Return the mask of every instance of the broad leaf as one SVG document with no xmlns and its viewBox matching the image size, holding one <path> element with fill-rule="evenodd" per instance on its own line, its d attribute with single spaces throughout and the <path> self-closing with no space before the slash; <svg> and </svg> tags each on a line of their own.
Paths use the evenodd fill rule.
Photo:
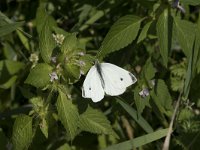
<svg viewBox="0 0 200 150">
<path fill-rule="evenodd" d="M 168 62 L 168 54 L 171 48 L 171 39 L 172 25 L 171 27 L 172 22 L 171 22 L 169 14 L 168 9 L 165 9 L 161 15 L 160 15 L 156 26 L 158 38 L 160 48 L 160 52 L 163 60 L 164 65 L 167 66 Z"/>
<path fill-rule="evenodd" d="M 194 30 L 196 27 L 195 25 L 190 22 L 184 20 L 180 20 L 178 17 L 174 17 L 174 26 L 173 26 L 175 30 L 177 38 L 178 41 L 185 55 L 189 58 L 191 54 L 193 47 L 194 40 L 195 38 L 195 34 Z"/>
<path fill-rule="evenodd" d="M 59 91 L 59 95 L 56 103 L 58 114 L 58 116 L 60 120 L 65 128 L 67 132 L 67 137 L 71 140 L 73 140 L 77 133 L 77 132 L 79 117 L 78 111 L 75 105 L 71 103 L 73 102 L 72 101 L 68 99 L 66 95 L 63 92 Z"/>
<path fill-rule="evenodd" d="M 140 26 L 142 19 L 136 16 L 130 15 L 128 15 L 121 18 L 117 21 L 116 21 L 107 34 L 102 43 L 97 56 L 100 58 L 102 58 L 106 55 L 110 53 L 118 50 L 125 47 L 133 41 L 137 36 Z"/>
<path fill-rule="evenodd" d="M 80 67 L 74 64 L 66 63 L 64 67 L 64 76 L 68 83 L 71 84 L 75 83 L 79 79 L 81 75 L 80 71 Z"/>
<path fill-rule="evenodd" d="M 116 144 L 110 146 L 102 150 L 128 150 L 133 149 L 138 147 L 138 148 L 142 146 L 157 140 L 162 138 L 166 136 L 168 131 L 168 129 L 163 129 L 159 130 L 149 134 L 147 134 L 143 136 L 138 137 L 131 140 L 130 140 Z"/>
<path fill-rule="evenodd" d="M 28 149 L 29 146 L 32 140 L 33 133 L 32 132 L 32 118 L 26 115 L 21 115 L 17 117 L 14 124 L 13 129 L 12 140 L 13 146 L 15 150 L 24 150 Z"/>
<path fill-rule="evenodd" d="M 36 17 L 36 25 L 38 34 L 42 33 L 41 32 L 44 28 L 43 26 L 45 25 L 47 20 L 48 20 L 49 23 L 48 23 L 50 27 L 54 27 L 56 26 L 56 22 L 53 17 L 49 15 L 46 9 L 46 7 L 47 3 L 43 1 L 43 2 L 41 1 L 39 6 L 37 10 Z"/>
<path fill-rule="evenodd" d="M 47 86 L 50 81 L 50 75 L 49 75 L 52 71 L 52 67 L 47 64 L 43 63 L 39 64 L 38 64 L 32 69 L 31 70 L 26 80 L 25 79 L 25 83 L 30 84 L 34 86 L 39 88 L 43 88 L 43 87 Z"/>
<path fill-rule="evenodd" d="M 99 111 L 90 107 L 88 107 L 86 111 L 82 114 L 80 116 L 79 128 L 84 131 L 87 131 L 92 133 L 101 134 L 109 134 L 115 136 L 113 137 L 117 137 L 117 136 L 113 130 L 110 124 L 110 123 L 102 112 Z"/>
<path fill-rule="evenodd" d="M 39 35 L 39 44 L 41 55 L 43 59 L 46 63 L 50 63 L 51 59 L 51 57 L 53 50 L 56 46 L 55 39 L 54 41 L 51 29 L 52 27 L 50 22 L 51 20 L 49 16 L 47 16 L 44 21 L 45 23 L 42 28 L 42 30 L 40 34 Z"/>
<path fill-rule="evenodd" d="M 159 109 L 162 113 L 169 114 L 166 112 L 172 110 L 172 99 L 167 86 L 166 85 L 164 81 L 159 79 L 156 84 L 155 87 L 154 92 L 150 94 L 153 94 L 151 95 L 154 101 Z"/>
<path fill-rule="evenodd" d="M 5 60 L 4 62 L 7 69 L 10 75 L 16 74 L 18 72 L 22 69 L 23 69 L 25 65 L 24 64 L 24 63 L 16 61 L 9 60 Z"/>
<path fill-rule="evenodd" d="M 46 4 L 45 2 L 41 2 L 40 5 L 37 10 L 36 19 L 37 29 L 39 36 L 39 46 L 41 54 L 42 57 L 45 62 L 48 63 L 50 62 L 53 49 L 56 47 L 56 43 L 54 39 L 53 40 L 52 29 L 55 25 L 56 27 L 56 22 L 53 18 L 53 17 L 48 14 L 46 10 Z"/>
<path fill-rule="evenodd" d="M 67 36 L 66 36 L 64 40 L 61 48 L 61 52 L 62 52 L 68 56 L 66 57 L 70 57 L 70 54 L 72 54 L 74 49 L 75 50 L 76 50 L 78 42 L 76 36 L 76 34 L 71 34 Z"/>
<path fill-rule="evenodd" d="M 153 65 L 151 61 L 151 59 L 148 59 L 145 64 L 143 68 L 142 73 L 146 81 L 149 82 L 150 80 L 154 78 L 156 70 Z"/>
</svg>

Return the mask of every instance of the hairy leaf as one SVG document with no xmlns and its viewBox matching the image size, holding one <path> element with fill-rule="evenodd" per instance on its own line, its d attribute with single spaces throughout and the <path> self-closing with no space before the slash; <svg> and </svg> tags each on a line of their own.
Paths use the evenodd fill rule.
<svg viewBox="0 0 200 150">
<path fill-rule="evenodd" d="M 76 50 L 78 42 L 76 36 L 76 34 L 71 34 L 67 36 L 66 36 L 64 40 L 62 45 L 61 50 L 66 56 L 67 54 L 67 57 L 71 57 L 69 55 L 73 53 L 73 50 Z"/>
<path fill-rule="evenodd" d="M 168 62 L 168 58 L 169 52 L 171 48 L 171 35 L 172 29 L 171 22 L 169 14 L 168 9 L 165 9 L 162 14 L 161 14 L 159 18 L 156 26 L 158 38 L 160 48 L 160 52 L 163 60 L 164 65 L 167 66 Z"/>
<path fill-rule="evenodd" d="M 37 29 L 39 36 L 39 46 L 41 54 L 41 55 L 43 59 L 46 63 L 50 63 L 51 59 L 52 52 L 53 50 L 56 46 L 55 40 L 53 38 L 52 32 L 52 28 L 56 26 L 56 23 L 52 16 L 49 15 L 46 10 L 46 4 L 45 2 L 41 2 L 40 5 L 37 10 L 36 19 Z"/>
<path fill-rule="evenodd" d="M 172 99 L 167 86 L 166 85 L 164 81 L 159 79 L 156 84 L 155 87 L 154 91 L 151 96 L 153 96 L 151 97 L 155 100 L 154 101 L 161 112 L 164 113 L 168 114 L 167 111 L 170 111 L 172 108 Z"/>
<path fill-rule="evenodd" d="M 15 150 L 24 150 L 28 149 L 29 146 L 32 140 L 33 133 L 32 132 L 32 118 L 26 115 L 21 115 L 16 118 L 13 128 L 12 141 L 12 142 Z"/>
<path fill-rule="evenodd" d="M 177 17 L 174 17 L 174 26 L 177 38 L 180 45 L 185 55 L 189 58 L 191 54 L 193 47 L 194 40 L 195 38 L 195 34 L 194 30 L 196 26 L 190 22 L 189 22 L 185 20 L 181 20 Z"/>
<path fill-rule="evenodd" d="M 128 15 L 121 18 L 117 21 L 116 21 L 107 34 L 102 43 L 97 56 L 100 58 L 100 57 L 104 57 L 105 55 L 118 50 L 125 47 L 133 41 L 137 36 L 140 26 L 142 19 L 136 16 L 130 15 Z"/>
<path fill-rule="evenodd" d="M 67 132 L 67 137 L 71 140 L 73 140 L 77 133 L 77 132 L 79 117 L 78 111 L 75 105 L 73 104 L 72 103 L 63 92 L 59 91 L 59 95 L 56 104 L 58 112 L 58 116 L 60 120 L 64 126 Z"/>
<path fill-rule="evenodd" d="M 84 131 L 86 131 L 99 134 L 109 134 L 114 136 L 117 137 L 117 136 L 113 130 L 111 126 L 109 121 L 107 119 L 103 113 L 95 109 L 93 109 L 90 107 L 88 107 L 86 111 L 82 114 L 80 116 L 79 128 Z"/>
<path fill-rule="evenodd" d="M 52 71 L 52 67 L 47 64 L 43 63 L 39 64 L 38 64 L 32 69 L 31 70 L 26 80 L 25 79 L 25 83 L 30 84 L 38 88 L 42 88 L 46 86 L 47 86 L 50 81 L 50 77 L 49 75 Z"/>
</svg>

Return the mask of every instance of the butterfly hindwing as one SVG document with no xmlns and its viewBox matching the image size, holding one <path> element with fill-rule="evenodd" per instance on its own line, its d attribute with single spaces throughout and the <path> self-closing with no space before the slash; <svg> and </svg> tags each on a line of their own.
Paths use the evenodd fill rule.
<svg viewBox="0 0 200 150">
<path fill-rule="evenodd" d="M 104 91 L 102 85 L 100 77 L 97 71 L 97 68 L 94 66 L 92 66 L 92 67 L 89 71 L 83 84 L 82 92 L 82 96 L 85 98 L 90 98 L 95 102 L 97 102 L 101 100 L 102 98 L 103 100 L 104 95 Z"/>
</svg>

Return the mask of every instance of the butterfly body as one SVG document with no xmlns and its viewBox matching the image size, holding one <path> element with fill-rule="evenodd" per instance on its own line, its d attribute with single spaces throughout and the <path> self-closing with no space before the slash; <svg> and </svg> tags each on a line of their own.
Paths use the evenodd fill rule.
<svg viewBox="0 0 200 150">
<path fill-rule="evenodd" d="M 115 96 L 120 95 L 124 93 L 127 87 L 135 83 L 137 80 L 133 74 L 115 65 L 108 63 L 97 63 L 93 66 L 92 66 L 87 75 L 85 80 L 83 84 L 82 92 L 82 96 L 85 98 L 90 98 L 94 101 L 92 102 L 97 102 L 103 99 L 106 92 L 107 95 Z"/>
</svg>

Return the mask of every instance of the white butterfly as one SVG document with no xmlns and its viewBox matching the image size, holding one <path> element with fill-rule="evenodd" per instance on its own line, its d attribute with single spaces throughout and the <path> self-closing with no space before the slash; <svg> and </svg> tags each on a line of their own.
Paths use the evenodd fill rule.
<svg viewBox="0 0 200 150">
<path fill-rule="evenodd" d="M 91 68 L 88 73 L 83 84 L 82 92 L 82 96 L 85 98 L 91 98 L 93 102 L 97 102 L 103 99 L 106 92 L 107 95 L 116 96 L 121 94 L 124 93 L 127 87 L 133 84 L 137 81 L 136 77 L 131 73 L 115 65 L 108 63 L 95 63 L 95 65 L 91 67 Z"/>
</svg>

